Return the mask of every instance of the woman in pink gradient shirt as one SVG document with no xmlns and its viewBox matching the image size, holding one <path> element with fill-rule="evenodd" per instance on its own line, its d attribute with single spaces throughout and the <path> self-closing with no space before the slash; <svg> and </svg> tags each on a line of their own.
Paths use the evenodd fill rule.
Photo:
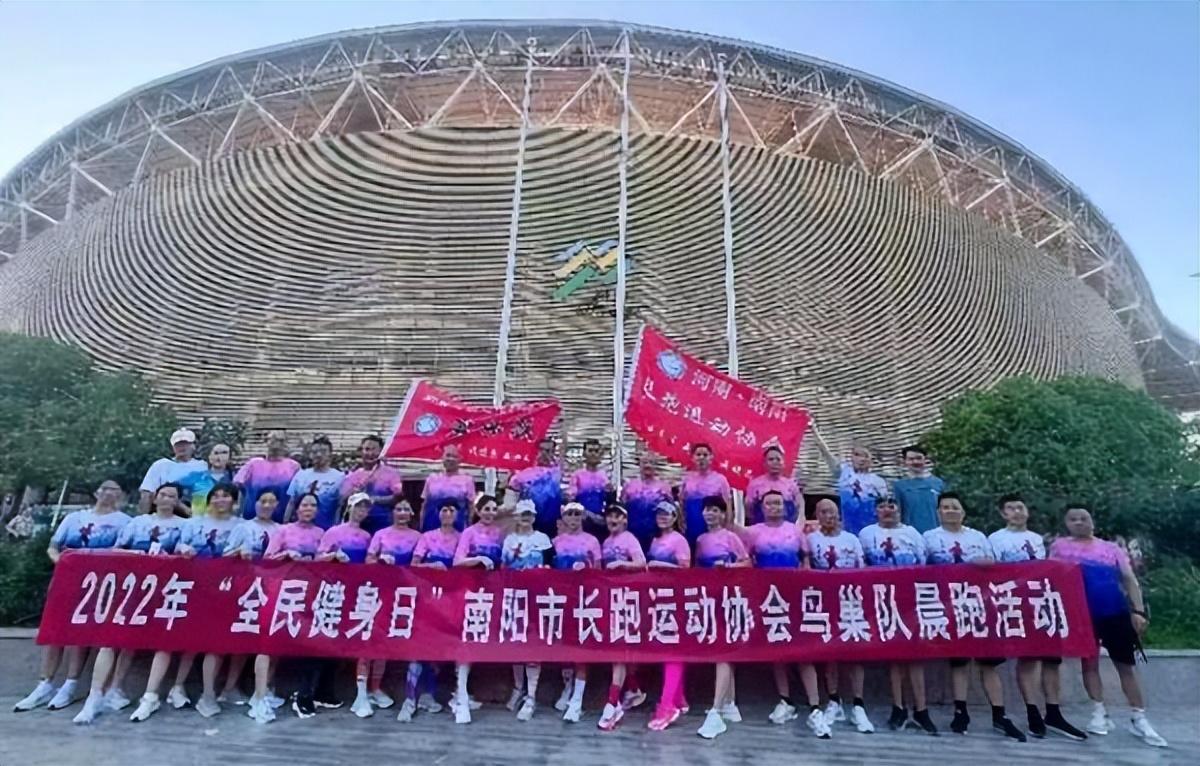
<svg viewBox="0 0 1200 766">
<path fill-rule="evenodd" d="M 645 571 L 646 561 L 639 541 L 628 530 L 628 514 L 626 509 L 618 504 L 612 504 L 607 509 L 605 516 L 609 533 L 602 546 L 602 556 L 605 570 Z M 613 731 L 623 717 L 625 711 L 639 706 L 645 702 L 646 694 L 641 689 L 635 672 L 629 672 L 626 663 L 617 663 L 612 666 L 612 678 L 606 704 L 597 725 L 603 731 Z"/>
<path fill-rule="evenodd" d="M 602 562 L 602 550 L 596 537 L 581 528 L 586 511 L 583 505 L 577 502 L 569 502 L 562 508 L 561 529 L 553 540 L 554 550 L 554 569 L 575 571 L 599 567 Z M 555 705 L 556 709 L 563 712 L 563 720 L 572 723 L 579 722 L 582 712 L 582 705 L 587 679 L 587 665 L 577 664 L 572 668 L 564 668 L 562 672 L 563 691 Z"/>
<path fill-rule="evenodd" d="M 683 533 L 691 546 L 695 546 L 697 540 L 707 529 L 703 516 L 704 504 L 708 497 L 722 497 L 727 507 L 731 501 L 730 485 L 725 477 L 712 469 L 714 453 L 710 445 L 703 443 L 698 443 L 691 446 L 693 469 L 685 473 L 680 484 L 678 497 L 682 508 L 682 517 Z"/>
<path fill-rule="evenodd" d="M 655 507 L 655 520 L 659 534 L 649 546 L 647 567 L 651 569 L 666 569 L 691 568 L 691 552 L 686 539 L 677 530 L 679 519 L 679 510 L 670 500 L 663 500 Z M 688 711 L 688 705 L 684 696 L 684 662 L 669 662 L 664 664 L 662 694 L 653 716 L 647 727 L 652 730 L 662 731 Z"/>
</svg>

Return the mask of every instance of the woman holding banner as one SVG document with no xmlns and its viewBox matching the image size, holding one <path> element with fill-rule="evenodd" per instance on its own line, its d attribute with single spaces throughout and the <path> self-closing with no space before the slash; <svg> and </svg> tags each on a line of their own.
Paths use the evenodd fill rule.
<svg viewBox="0 0 1200 766">
<path fill-rule="evenodd" d="M 584 531 L 582 527 L 585 509 L 579 502 L 568 502 L 562 510 L 562 529 L 553 540 L 554 552 L 553 565 L 554 569 L 575 571 L 600 567 L 602 560 L 602 550 L 596 537 Z M 585 664 L 577 664 L 572 668 L 564 668 L 562 672 L 564 688 L 554 708 L 563 712 L 563 720 L 570 723 L 578 723 L 582 714 L 582 706 L 587 677 Z"/>
<path fill-rule="evenodd" d="M 476 501 L 477 522 L 468 527 L 462 534 L 455 553 L 454 566 L 481 568 L 491 571 L 496 569 L 500 563 L 506 530 L 497 521 L 498 507 L 495 497 L 483 493 Z M 470 671 L 470 663 L 457 663 L 456 668 L 456 690 L 450 704 L 457 724 L 467 724 L 471 722 L 471 711 L 475 705 L 468 692 L 468 683 Z"/>
<path fill-rule="evenodd" d="M 659 533 L 648 548 L 648 569 L 670 569 L 689 568 L 691 564 L 691 550 L 685 537 L 677 531 L 680 515 L 677 507 L 668 500 L 663 500 L 655 507 L 655 521 Z M 684 694 L 684 662 L 666 662 L 664 666 L 661 698 L 647 728 L 656 731 L 663 731 L 689 710 Z"/>
<path fill-rule="evenodd" d="M 639 542 L 628 530 L 628 515 L 625 507 L 614 503 L 607 508 L 605 517 L 609 533 L 602 546 L 602 557 L 605 570 L 643 571 L 647 563 Z M 623 717 L 625 711 L 643 704 L 646 698 L 645 692 L 641 690 L 636 673 L 631 673 L 625 663 L 617 663 L 612 666 L 612 676 L 606 703 L 597 725 L 603 731 L 613 731 Z"/>
</svg>

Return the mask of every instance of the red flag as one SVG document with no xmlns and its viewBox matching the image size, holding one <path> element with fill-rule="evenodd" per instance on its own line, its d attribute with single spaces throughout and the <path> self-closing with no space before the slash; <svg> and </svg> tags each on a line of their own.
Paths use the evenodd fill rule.
<svg viewBox="0 0 1200 766">
<path fill-rule="evenodd" d="M 774 442 L 784 450 L 784 475 L 790 475 L 809 421 L 806 410 L 785 403 L 682 352 L 674 343 L 649 326 L 643 326 L 635 354 L 633 373 L 627 383 L 625 411 L 626 422 L 653 449 L 673 461 L 688 464 L 692 443 L 709 443 L 715 451 L 714 469 L 725 475 L 731 486 L 743 490 L 751 477 L 761 470 L 763 449 Z"/>
<path fill-rule="evenodd" d="M 423 380 L 414 380 L 400 411 L 384 456 L 394 458 L 404 457 L 438 460 L 445 445 L 454 444 L 459 446 L 462 462 L 473 465 L 500 468 L 522 468 L 535 463 L 537 445 L 545 436 L 560 411 L 558 401 L 551 399 L 494 407 L 471 405 Z"/>
</svg>

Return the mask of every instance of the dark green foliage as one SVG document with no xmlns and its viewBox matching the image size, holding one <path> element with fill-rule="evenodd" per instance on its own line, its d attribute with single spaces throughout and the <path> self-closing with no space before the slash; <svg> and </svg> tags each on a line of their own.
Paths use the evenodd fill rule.
<svg viewBox="0 0 1200 766">
<path fill-rule="evenodd" d="M 44 605 L 48 586 L 53 567 L 46 553 L 51 533 L 45 532 L 30 539 L 17 542 L 0 540 L 0 625 L 19 625 L 36 623 Z"/>
</svg>

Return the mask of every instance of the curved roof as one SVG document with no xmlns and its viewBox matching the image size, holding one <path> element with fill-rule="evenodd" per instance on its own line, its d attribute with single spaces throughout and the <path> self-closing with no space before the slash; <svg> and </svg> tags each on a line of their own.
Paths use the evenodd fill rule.
<svg viewBox="0 0 1200 766">
<path fill-rule="evenodd" d="M 982 216 L 1056 260 L 1106 300 L 1139 354 L 1148 389 L 1165 403 L 1180 410 L 1200 410 L 1200 345 L 1164 319 L 1132 254 L 1113 226 L 1076 186 L 1019 143 L 947 105 L 862 72 L 787 51 L 719 37 L 605 21 L 468 21 L 418 24 L 340 32 L 222 58 L 144 85 L 85 115 L 54 135 L 0 181 L 0 259 L 19 257 L 23 245 L 44 230 L 70 220 L 95 202 L 154 175 L 254 149 L 356 133 L 443 127 L 492 127 L 519 124 L 526 64 L 533 62 L 529 117 L 535 125 L 617 129 L 625 49 L 629 50 L 632 131 L 718 140 L 720 128 L 716 94 L 719 69 L 728 80 L 730 141 L 769 152 L 832 162 L 907 185 Z"/>
</svg>

